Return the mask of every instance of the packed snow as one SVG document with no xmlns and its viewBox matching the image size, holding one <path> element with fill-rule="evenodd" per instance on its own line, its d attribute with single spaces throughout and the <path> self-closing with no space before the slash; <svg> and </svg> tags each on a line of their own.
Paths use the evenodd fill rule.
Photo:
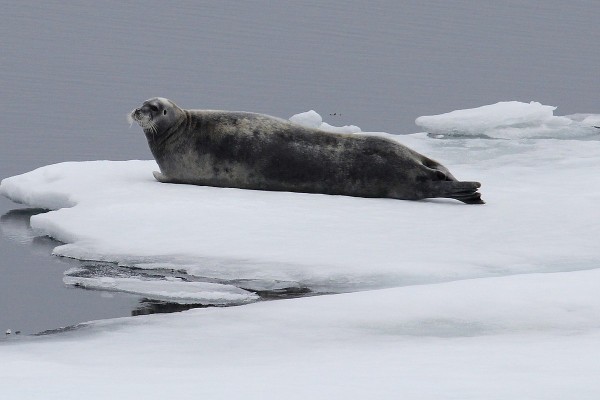
<svg viewBox="0 0 600 400">
<path fill-rule="evenodd" d="M 64 282 L 100 289 L 129 291 L 169 301 L 238 304 L 256 301 L 255 291 L 301 288 L 317 293 L 349 293 L 249 304 L 238 307 L 198 309 L 176 314 L 91 322 L 58 335 L 37 338 L 9 336 L 0 347 L 0 384 L 8 383 L 25 398 L 73 398 L 82 396 L 71 384 L 86 388 L 86 397 L 205 398 L 304 398 L 459 398 L 463 399 L 548 398 L 596 399 L 600 394 L 600 319 L 600 246 L 600 175 L 600 144 L 595 113 L 556 118 L 553 107 L 532 103 L 505 102 L 416 120 L 426 132 L 403 136 L 369 132 L 398 141 L 445 164 L 458 179 L 481 181 L 485 206 L 471 206 L 452 200 L 405 201 L 294 193 L 253 191 L 157 183 L 152 176 L 155 161 L 95 161 L 51 165 L 1 181 L 0 193 L 22 204 L 54 210 L 30 218 L 36 233 L 51 236 L 65 243 L 55 248 L 55 255 L 107 263 L 137 271 L 152 271 L 152 280 L 135 271 L 131 276 L 103 276 L 83 268 L 67 271 Z M 322 118 L 312 111 L 290 118 L 298 123 L 322 126 Z"/>
</svg>

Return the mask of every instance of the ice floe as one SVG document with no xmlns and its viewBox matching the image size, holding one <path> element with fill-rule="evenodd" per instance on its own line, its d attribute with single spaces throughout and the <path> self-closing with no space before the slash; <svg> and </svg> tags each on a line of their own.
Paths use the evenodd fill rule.
<svg viewBox="0 0 600 400">
<path fill-rule="evenodd" d="M 572 116 L 555 116 L 554 111 L 557 107 L 545 105 L 533 101 L 529 103 L 514 101 L 509 101 L 468 109 L 458 110 L 443 114 L 431 116 L 422 116 L 416 119 L 416 124 L 432 135 L 458 137 L 464 136 L 473 137 L 484 137 L 506 139 L 535 138 L 577 139 L 579 138 L 600 137 L 600 122 L 600 115 L 588 114 L 581 118 L 576 115 Z"/>
<path fill-rule="evenodd" d="M 453 200 L 403 201 L 388 199 L 368 199 L 311 194 L 255 191 L 158 183 L 151 175 L 157 167 L 154 161 L 114 161 L 68 162 L 48 166 L 1 181 L 0 193 L 20 203 L 55 210 L 31 217 L 31 225 L 40 235 L 48 235 L 66 244 L 54 248 L 55 254 L 80 259 L 112 262 L 139 268 L 183 271 L 197 280 L 224 284 L 252 282 L 253 287 L 266 287 L 285 282 L 290 288 L 324 292 L 340 292 L 520 273 L 561 271 L 596 268 L 600 253 L 596 240 L 600 235 L 600 225 L 592 222 L 599 218 L 600 178 L 596 172 L 600 166 L 600 141 L 591 140 L 520 140 L 496 141 L 474 138 L 439 140 L 420 134 L 400 136 L 377 133 L 403 143 L 443 163 L 460 179 L 481 181 L 483 197 L 489 204 L 479 207 L 469 207 Z M 535 106 L 528 121 L 519 110 L 513 119 L 532 123 L 553 107 Z"/>
<path fill-rule="evenodd" d="M 311 110 L 306 112 L 293 115 L 289 120 L 295 123 L 312 128 L 320 129 L 326 131 L 336 133 L 357 133 L 362 132 L 360 128 L 354 125 L 334 126 L 324 122 L 320 114 L 313 110 Z"/>
<path fill-rule="evenodd" d="M 445 164 L 458 178 L 481 181 L 486 206 L 469 206 L 450 200 L 403 201 L 309 194 L 265 192 L 157 183 L 152 177 L 155 161 L 101 161 L 54 164 L 1 181 L 0 193 L 18 202 L 54 211 L 31 216 L 31 224 L 39 235 L 49 235 L 65 243 L 53 251 L 59 255 L 113 264 L 127 273 L 83 266 L 66 273 L 64 282 L 96 289 L 130 291 L 151 298 L 224 305 L 253 302 L 261 291 L 361 292 L 250 304 L 241 307 L 197 309 L 181 313 L 92 322 L 65 330 L 61 335 L 37 338 L 8 335 L 0 346 L 0 384 L 15 398 L 80 398 L 73 381 L 91 398 L 237 398 L 242 390 L 245 398 L 396 398 L 399 393 L 408 398 L 599 398 L 600 300 L 600 206 L 600 139 L 586 131 L 597 123 L 595 113 L 556 118 L 548 105 L 502 104 L 453 113 L 450 118 L 419 119 L 428 132 L 402 136 L 374 133 L 403 143 Z M 12 224 L 4 224 L 3 233 L 10 234 Z M 303 123 L 319 121 L 309 114 Z"/>
</svg>

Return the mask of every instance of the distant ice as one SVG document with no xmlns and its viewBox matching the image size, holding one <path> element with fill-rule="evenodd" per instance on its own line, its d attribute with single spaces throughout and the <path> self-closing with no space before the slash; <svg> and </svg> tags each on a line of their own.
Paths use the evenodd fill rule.
<svg viewBox="0 0 600 400">
<path fill-rule="evenodd" d="M 290 121 L 307 127 L 319 129 L 330 132 L 337 133 L 355 133 L 362 132 L 360 128 L 354 125 L 339 126 L 341 127 L 331 125 L 323 121 L 322 117 L 314 110 L 312 110 L 302 113 L 296 114 L 289 118 Z"/>
<path fill-rule="evenodd" d="M 472 137 L 484 137 L 505 139 L 536 138 L 574 139 L 583 138 L 600 138 L 600 130 L 593 126 L 600 126 L 600 115 L 587 114 L 585 118 L 580 119 L 567 116 L 554 116 L 555 107 L 541 104 L 537 102 L 526 103 L 514 101 L 508 101 L 470 109 L 458 110 L 443 114 L 431 116 L 423 116 L 416 119 L 416 124 L 430 134 L 453 137 L 467 136 Z"/>
<path fill-rule="evenodd" d="M 577 114 L 567 115 L 566 117 L 575 121 L 579 122 L 584 125 L 588 126 L 592 126 L 598 128 L 600 128 L 600 115 L 598 114 L 585 114 L 581 113 L 583 114 Z"/>
</svg>

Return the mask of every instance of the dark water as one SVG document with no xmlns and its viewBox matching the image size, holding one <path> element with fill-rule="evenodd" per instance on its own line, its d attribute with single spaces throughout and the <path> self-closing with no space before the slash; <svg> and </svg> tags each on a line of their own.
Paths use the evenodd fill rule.
<svg viewBox="0 0 600 400">
<path fill-rule="evenodd" d="M 107 318 L 128 315 L 140 306 L 139 297 L 124 294 L 95 291 L 88 291 L 64 286 L 62 280 L 64 270 L 74 266 L 77 262 L 49 256 L 56 242 L 47 237 L 36 237 L 29 227 L 29 216 L 41 210 L 14 210 L 7 213 L 8 209 L 15 206 L 3 198 L 0 202 L 0 209 L 3 214 L 0 220 L 2 235 L 0 242 L 0 328 L 3 332 L 8 329 L 25 333 L 33 333 L 93 319 Z"/>
<path fill-rule="evenodd" d="M 278 1 L 148 2 L 132 4 L 115 1 L 74 4 L 61 1 L 2 2 L 0 21 L 0 112 L 0 179 L 47 164 L 69 160 L 132 159 L 151 157 L 139 129 L 127 127 L 124 115 L 146 98 L 157 96 L 169 97 L 185 108 L 219 108 L 262 112 L 284 117 L 313 108 L 334 125 L 353 123 L 364 129 L 403 133 L 415 131 L 415 117 L 508 100 L 535 101 L 560 107 L 557 113 L 600 112 L 598 100 L 600 53 L 600 1 L 525 1 L 521 0 L 395 1 Z M 0 212 L 3 216 L 0 240 L 0 331 L 9 328 L 32 332 L 92 319 L 131 314 L 144 307 L 136 296 L 93 292 L 63 287 L 62 274 L 72 263 L 49 256 L 54 243 L 26 232 L 28 214 L 6 213 L 17 206 L 2 198 Z"/>
</svg>

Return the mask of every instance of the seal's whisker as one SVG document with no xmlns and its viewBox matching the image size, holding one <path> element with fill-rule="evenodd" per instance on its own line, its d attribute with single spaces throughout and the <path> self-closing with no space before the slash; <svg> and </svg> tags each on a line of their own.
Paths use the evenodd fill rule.
<svg viewBox="0 0 600 400">
<path fill-rule="evenodd" d="M 155 135 L 158 133 L 158 129 L 156 124 L 154 121 L 150 120 L 146 122 L 144 126 L 144 129 L 147 129 L 152 135 L 153 140 L 155 139 Z"/>
</svg>

